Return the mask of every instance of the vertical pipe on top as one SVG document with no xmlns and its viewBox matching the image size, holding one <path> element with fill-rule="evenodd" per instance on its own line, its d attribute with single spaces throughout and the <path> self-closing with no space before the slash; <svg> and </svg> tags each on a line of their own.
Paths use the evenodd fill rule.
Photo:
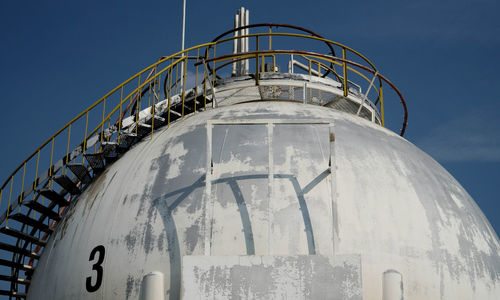
<svg viewBox="0 0 500 300">
<path fill-rule="evenodd" d="M 248 74 L 249 68 L 249 61 L 247 58 L 244 62 L 244 74 Z M 245 25 L 243 26 L 248 26 L 249 24 L 249 10 L 246 10 L 245 13 Z M 249 50 L 249 37 L 246 37 L 245 40 L 245 51 L 243 52 L 248 52 Z M 245 30 L 245 34 L 248 35 L 249 33 L 249 28 L 246 28 Z"/>
<path fill-rule="evenodd" d="M 233 54 L 237 54 L 238 52 L 238 41 L 237 36 L 238 38 L 238 31 L 234 31 L 234 35 L 235 39 L 233 39 Z M 239 26 L 239 16 L 237 13 L 234 17 L 234 29 L 238 28 Z M 237 62 L 233 62 L 232 67 L 232 76 L 236 76 L 237 74 Z"/>
<path fill-rule="evenodd" d="M 244 26 L 244 22 L 245 8 L 243 7 L 241 7 L 239 11 L 239 27 L 240 27 Z M 241 38 L 237 41 L 239 41 L 239 53 L 241 53 L 245 52 L 245 47 L 244 38 Z M 239 61 L 239 66 L 238 75 L 240 76 L 242 75 L 244 71 L 244 67 L 243 66 L 244 62 L 243 61 Z M 242 29 L 239 31 L 239 35 L 242 36 L 246 34 L 246 33 L 245 29 Z"/>
</svg>

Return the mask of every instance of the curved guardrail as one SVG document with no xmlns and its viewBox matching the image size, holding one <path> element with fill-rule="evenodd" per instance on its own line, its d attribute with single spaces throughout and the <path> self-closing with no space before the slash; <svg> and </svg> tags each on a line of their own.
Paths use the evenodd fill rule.
<svg viewBox="0 0 500 300">
<path fill-rule="evenodd" d="M 155 129 L 161 126 L 167 126 L 189 114 L 205 110 L 212 101 L 217 85 L 218 74 L 228 75 L 227 67 L 238 61 L 247 61 L 253 71 L 245 75 L 254 79 L 257 85 L 262 73 L 274 72 L 288 60 L 292 54 L 305 59 L 309 75 L 328 76 L 341 83 L 344 97 L 349 97 L 351 83 L 363 84 L 366 97 L 374 96 L 384 123 L 384 84 L 390 86 L 403 105 L 404 114 L 401 135 L 405 132 L 407 120 L 406 104 L 399 90 L 362 54 L 346 46 L 323 38 L 315 34 L 310 35 L 293 33 L 272 32 L 272 28 L 284 24 L 258 24 L 246 27 L 252 28 L 265 27 L 269 32 L 234 36 L 221 39 L 224 34 L 212 42 L 196 46 L 160 59 L 117 86 L 78 115 L 50 137 L 21 163 L 0 186 L 0 231 L 3 235 L 0 241 L 0 250 L 11 254 L 12 260 L 0 259 L 0 280 L 8 283 L 10 289 L 0 289 L 0 295 L 7 295 L 12 298 L 24 298 L 29 285 L 31 276 L 45 244 L 67 207 L 95 177 L 104 169 L 105 165 L 115 160 L 135 142 L 145 136 L 153 136 Z M 243 53 L 232 53 L 231 48 L 235 39 L 252 39 L 254 47 Z M 288 49 L 287 42 L 293 45 L 310 46 L 314 49 L 322 45 L 327 45 L 330 54 L 323 54 L 303 49 Z M 265 70 L 267 65 L 272 66 L 271 71 Z M 267 48 L 260 47 L 266 42 Z M 338 73 L 335 66 L 343 71 Z"/>
</svg>

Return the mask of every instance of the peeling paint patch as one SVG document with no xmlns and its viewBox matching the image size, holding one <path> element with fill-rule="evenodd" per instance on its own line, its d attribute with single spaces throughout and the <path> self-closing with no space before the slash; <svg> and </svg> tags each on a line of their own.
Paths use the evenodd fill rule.
<svg viewBox="0 0 500 300">
<path fill-rule="evenodd" d="M 184 256 L 183 261 L 182 281 L 183 293 L 183 299 L 313 299 L 362 300 L 361 271 L 360 257 L 356 255 L 345 255 L 329 257 L 317 255 L 311 256 L 306 255 L 302 256 Z"/>
<path fill-rule="evenodd" d="M 199 240 L 203 239 L 203 238 L 200 234 L 200 226 L 197 224 L 193 224 L 193 225 L 189 227 L 185 230 L 184 237 L 185 243 L 187 247 L 187 253 L 189 254 L 193 253 L 194 250 Z"/>
<path fill-rule="evenodd" d="M 184 157 L 188 152 L 184 147 L 184 143 L 177 143 L 168 149 L 170 161 L 169 162 L 169 166 L 168 171 L 166 175 L 166 179 L 170 179 L 175 178 L 181 175 L 181 168 L 184 162 L 183 156 Z"/>
</svg>

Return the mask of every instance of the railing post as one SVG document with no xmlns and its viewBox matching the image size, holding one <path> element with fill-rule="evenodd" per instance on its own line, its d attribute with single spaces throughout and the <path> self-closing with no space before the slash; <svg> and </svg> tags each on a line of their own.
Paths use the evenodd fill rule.
<svg viewBox="0 0 500 300">
<path fill-rule="evenodd" d="M 171 88 L 172 76 L 173 60 L 172 60 L 167 74 L 168 78 L 168 83 L 167 96 L 166 94 L 168 101 L 168 109 L 167 124 L 167 128 L 168 126 L 169 128 L 171 116 L 170 118 L 171 112 Z M 166 81 L 167 79 L 167 78 L 165 79 Z"/>
<path fill-rule="evenodd" d="M 342 48 L 343 67 L 343 83 L 344 97 L 347 97 L 348 95 L 348 89 L 347 70 L 346 53 L 346 49 L 344 48 Z"/>
<path fill-rule="evenodd" d="M 154 128 L 155 118 L 155 99 L 153 95 L 153 104 L 148 106 L 151 106 L 152 121 L 151 124 L 151 135 L 150 139 L 153 139 Z M 154 92 L 154 85 L 152 88 L 151 82 L 152 82 L 150 78 L 149 87 L 149 95 L 148 99 L 149 103 L 147 104 L 151 104 L 150 101 L 151 97 L 151 93 Z M 156 75 L 152 78 L 156 79 Z M 155 72 L 156 74 L 156 69 Z"/>
<path fill-rule="evenodd" d="M 120 141 L 120 134 L 122 123 L 122 118 L 123 118 L 122 114 L 123 90 L 123 85 L 121 86 L 120 97 L 119 111 L 118 126 L 118 131 L 117 142 L 119 145 Z M 86 136 L 86 133 L 85 134 Z"/>
<path fill-rule="evenodd" d="M 212 80 L 212 86 L 211 86 L 213 94 L 215 93 L 214 87 L 215 89 L 216 73 L 216 45 L 218 44 L 214 44 L 213 51 L 213 63 Z M 215 99 L 212 100 L 215 101 Z"/>
<path fill-rule="evenodd" d="M 106 102 L 106 98 L 104 98 L 103 101 L 103 107 L 102 118 L 101 133 L 101 137 L 100 139 L 102 145 L 104 134 L 103 128 L 104 126 L 105 110 Z"/>
<path fill-rule="evenodd" d="M 182 59 L 183 63 L 181 66 L 183 69 L 183 76 L 182 81 L 183 79 L 182 88 L 182 118 L 184 118 L 185 112 L 185 86 L 186 82 L 187 64 L 187 59 L 188 55 L 187 54 L 183 60 Z M 215 70 L 214 71 L 215 73 Z"/>
<path fill-rule="evenodd" d="M 87 111 L 86 114 L 86 115 L 85 134 L 83 146 L 82 153 L 82 163 L 83 165 L 85 161 L 85 157 L 84 155 L 86 152 L 87 147 L 87 143 L 88 125 L 88 117 L 89 111 Z"/>
<path fill-rule="evenodd" d="M 269 26 L 269 34 L 270 32 L 269 37 L 269 50 L 272 50 L 272 37 L 271 32 L 272 34 L 272 28 L 273 27 Z"/>
<path fill-rule="evenodd" d="M 204 68 L 203 79 L 203 93 L 204 101 L 203 106 L 204 104 L 204 109 L 206 112 L 206 103 L 207 95 L 206 90 L 207 82 L 206 82 L 208 77 L 207 70 L 205 63 L 205 60 L 203 59 Z"/>
<path fill-rule="evenodd" d="M 33 200 L 35 200 L 35 191 L 38 184 L 38 172 L 39 166 L 40 150 L 38 150 L 37 155 L 37 159 L 35 175 L 35 179 L 33 185 Z"/>
<path fill-rule="evenodd" d="M 49 169 L 49 174 L 48 172 L 49 178 L 49 187 L 52 188 L 52 181 L 51 177 L 53 174 L 53 155 L 54 149 L 55 137 L 52 138 L 51 149 L 51 153 Z"/>
<path fill-rule="evenodd" d="M 198 64 L 196 64 L 195 73 L 195 77 L 194 92 L 195 96 L 194 97 L 194 113 L 196 113 L 197 109 L 197 89 L 198 83 L 197 85 L 198 75 Z M 199 52 L 200 48 L 198 48 L 197 51 L 196 63 L 198 63 L 199 59 Z"/>
<path fill-rule="evenodd" d="M 259 85 L 259 53 L 258 55 L 259 47 L 259 37 L 257 34 L 256 39 L 256 60 L 255 65 L 256 63 L 256 68 L 255 77 L 256 85 Z"/>
<path fill-rule="evenodd" d="M 66 155 L 64 163 L 64 175 L 66 175 L 67 171 L 66 165 L 68 164 L 70 158 L 69 155 L 70 135 L 71 137 L 71 125 L 73 124 L 70 124 L 68 128 L 68 133 L 67 150 Z"/>
<path fill-rule="evenodd" d="M 19 212 L 21 212 L 21 203 L 24 197 L 24 189 L 25 175 L 26 167 L 26 163 L 25 161 L 23 168 L 23 173 L 21 189 L 21 193 L 19 199 Z"/>
<path fill-rule="evenodd" d="M 135 134 L 138 135 L 138 114 L 139 104 L 141 92 L 140 90 L 141 74 L 139 74 L 138 79 L 138 85 L 136 95 L 136 100 L 135 98 L 136 103 L 135 108 L 136 106 L 136 111 L 134 112 L 135 130 Z"/>
<path fill-rule="evenodd" d="M 379 93 L 381 109 L 381 124 L 384 128 L 385 126 L 384 110 L 383 93 L 383 88 L 381 83 L 379 90 Z"/>
</svg>

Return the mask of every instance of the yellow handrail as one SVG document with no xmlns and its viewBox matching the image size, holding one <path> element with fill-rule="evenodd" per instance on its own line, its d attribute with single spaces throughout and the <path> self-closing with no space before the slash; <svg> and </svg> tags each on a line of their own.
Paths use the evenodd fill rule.
<svg viewBox="0 0 500 300">
<path fill-rule="evenodd" d="M 65 155 L 62 164 L 65 173 L 65 166 L 81 154 L 84 163 L 84 156 L 89 148 L 88 142 L 96 133 L 101 144 L 105 141 L 110 141 L 111 136 L 106 136 L 106 123 L 108 128 L 116 125 L 119 134 L 122 129 L 123 116 L 135 100 L 134 124 L 136 132 L 140 115 L 142 94 L 148 92 L 149 106 L 152 106 L 151 113 L 154 117 L 156 113 L 155 106 L 160 100 L 160 84 L 162 76 L 165 83 L 164 96 L 168 103 L 167 127 L 171 122 L 171 114 L 172 96 L 179 94 L 180 98 L 181 112 L 179 117 L 184 118 L 186 101 L 186 86 L 188 81 L 188 59 L 197 58 L 194 64 L 196 68 L 194 85 L 198 87 L 198 65 L 205 64 L 205 70 L 200 83 L 203 89 L 203 109 L 207 107 L 207 79 L 211 87 L 215 87 L 218 70 L 231 63 L 240 60 L 255 60 L 255 82 L 259 85 L 260 75 L 264 70 L 265 56 L 271 56 L 273 60 L 273 73 L 276 65 L 277 56 L 283 54 L 297 54 L 306 55 L 310 66 L 312 62 L 318 64 L 319 76 L 323 68 L 338 76 L 335 71 L 322 61 L 328 62 L 330 66 L 337 65 L 341 66 L 343 70 L 342 83 L 345 97 L 349 95 L 348 82 L 348 74 L 353 73 L 370 82 L 367 76 L 359 70 L 378 75 L 378 70 L 364 55 L 342 44 L 315 36 L 301 34 L 273 32 L 269 31 L 265 33 L 257 33 L 225 38 L 217 41 L 194 46 L 166 57 L 161 57 L 158 61 L 143 69 L 114 88 L 83 111 L 63 126 L 44 142 L 32 153 L 9 175 L 0 188 L 0 206 L 2 202 L 3 189 L 10 183 L 9 202 L 7 209 L 8 215 L 11 205 L 11 196 L 14 179 L 19 170 L 23 168 L 20 202 L 28 194 L 24 193 L 26 169 L 33 157 L 37 155 L 35 177 L 31 188 L 33 193 L 41 183 L 38 175 L 41 151 L 51 142 L 50 159 L 48 170 L 48 179 L 59 171 L 54 164 L 54 144 L 57 137 L 67 130 L 67 139 Z M 342 58 L 297 50 L 259 50 L 259 38 L 268 36 L 269 46 L 277 44 L 277 37 L 300 38 L 324 42 L 342 49 Z M 255 38 L 255 51 L 243 53 L 221 55 L 216 57 L 216 45 L 227 43 L 240 38 Z M 85 130 L 83 134 L 83 140 L 77 144 L 80 149 L 74 156 L 70 149 L 70 140 L 78 139 L 75 123 L 80 120 L 85 116 Z M 89 133 L 89 115 L 95 111 L 101 103 L 103 106 L 99 124 Z M 379 74 L 379 87 L 374 88 L 380 99 L 381 120 L 384 125 L 384 105 L 382 89 L 382 78 Z M 353 58 L 357 57 L 370 67 L 360 67 L 363 65 L 347 59 L 347 53 L 353 54 Z M 111 118 L 119 111 L 118 124 L 112 123 Z M 178 79 L 179 62 L 182 68 L 182 77 Z M 151 133 L 157 127 L 152 120 Z M 119 98 L 118 104 L 112 103 L 115 96 Z M 188 56 L 191 51 L 196 51 L 196 56 Z M 197 98 L 198 89 L 194 88 L 194 93 Z M 204 57 L 200 58 L 200 52 L 205 53 Z M 115 137 L 119 143 L 120 134 Z M 129 106 L 123 106 L 130 100 Z M 195 100 L 194 111 L 197 109 Z M 136 79 L 138 84 L 133 86 Z M 207 72 L 207 67 L 212 69 Z M 151 105 L 151 96 L 153 100 Z"/>
</svg>

